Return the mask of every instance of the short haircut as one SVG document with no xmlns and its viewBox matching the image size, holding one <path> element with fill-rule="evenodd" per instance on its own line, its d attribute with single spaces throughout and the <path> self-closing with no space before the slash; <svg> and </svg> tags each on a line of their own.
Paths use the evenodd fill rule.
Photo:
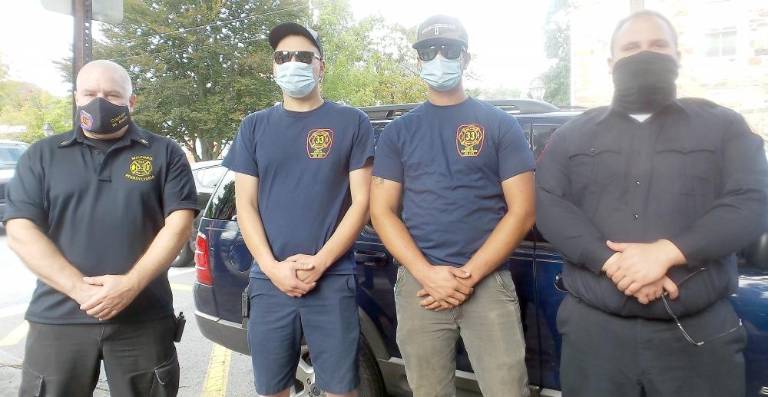
<svg viewBox="0 0 768 397">
<path fill-rule="evenodd" d="M 628 23 L 636 19 L 646 17 L 653 17 L 658 19 L 668 26 L 672 34 L 673 44 L 677 50 L 678 44 L 678 35 L 676 30 L 671 21 L 661 13 L 651 10 L 641 10 L 636 12 L 635 12 L 619 21 L 612 33 L 610 43 L 610 49 L 612 56 L 614 51 L 614 45 L 616 37 L 620 29 L 621 29 Z"/>
</svg>

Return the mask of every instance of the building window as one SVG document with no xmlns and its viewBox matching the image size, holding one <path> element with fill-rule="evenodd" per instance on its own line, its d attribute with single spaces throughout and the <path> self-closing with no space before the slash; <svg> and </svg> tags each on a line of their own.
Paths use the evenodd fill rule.
<svg viewBox="0 0 768 397">
<path fill-rule="evenodd" d="M 736 29 L 732 28 L 730 29 L 725 29 L 707 34 L 708 47 L 707 56 L 714 57 L 732 56 L 736 55 L 737 45 L 737 33 Z"/>
</svg>

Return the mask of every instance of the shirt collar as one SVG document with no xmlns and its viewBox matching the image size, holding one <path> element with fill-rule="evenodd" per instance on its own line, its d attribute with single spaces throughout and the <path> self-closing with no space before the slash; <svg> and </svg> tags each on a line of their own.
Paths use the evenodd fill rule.
<svg viewBox="0 0 768 397">
<path fill-rule="evenodd" d="M 682 112 L 687 115 L 687 109 L 680 103 L 679 99 L 674 99 L 673 101 L 663 107 L 654 114 L 664 112 Z M 598 118 L 597 122 L 598 124 L 604 121 L 610 117 L 616 116 L 623 117 L 630 117 L 627 114 L 617 109 L 610 105 L 606 110 L 604 114 Z"/>
<path fill-rule="evenodd" d="M 135 141 L 147 147 L 150 147 L 150 142 L 145 132 L 132 121 L 131 121 L 126 132 L 115 145 L 127 146 L 130 141 Z M 77 125 L 74 129 L 70 137 L 60 143 L 58 147 L 65 147 L 70 146 L 76 143 L 86 144 L 86 138 L 82 130 L 81 126 Z"/>
</svg>

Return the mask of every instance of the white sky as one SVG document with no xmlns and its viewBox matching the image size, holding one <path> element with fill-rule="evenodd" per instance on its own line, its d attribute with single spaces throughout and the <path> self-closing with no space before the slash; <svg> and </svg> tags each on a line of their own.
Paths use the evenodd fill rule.
<svg viewBox="0 0 768 397">
<path fill-rule="evenodd" d="M 355 17 L 360 18 L 369 15 L 379 14 L 389 21 L 408 27 L 414 26 L 430 15 L 440 13 L 456 16 L 461 19 L 469 33 L 470 51 L 473 56 L 472 70 L 477 80 L 468 82 L 466 86 L 492 89 L 504 87 L 526 89 L 531 81 L 542 73 L 548 66 L 543 49 L 543 28 L 549 0 L 474 0 L 470 1 L 442 0 L 388 0 L 382 1 L 360 0 L 350 0 Z M 0 58 L 9 68 L 10 78 L 33 83 L 57 95 L 66 95 L 69 89 L 68 83 L 63 82 L 59 72 L 53 63 L 71 54 L 72 32 L 72 17 L 44 10 L 38 0 L 0 0 Z"/>
</svg>

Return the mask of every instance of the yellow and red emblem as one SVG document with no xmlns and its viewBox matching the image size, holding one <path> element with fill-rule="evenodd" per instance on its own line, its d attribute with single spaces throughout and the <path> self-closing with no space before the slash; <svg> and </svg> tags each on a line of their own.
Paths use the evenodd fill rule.
<svg viewBox="0 0 768 397">
<path fill-rule="evenodd" d="M 332 129 L 313 129 L 308 132 L 306 146 L 307 154 L 310 159 L 325 159 L 328 155 L 333 145 L 334 133 Z"/>
<path fill-rule="evenodd" d="M 143 156 L 133 156 L 127 173 L 126 173 L 124 178 L 135 181 L 148 181 L 154 179 L 153 168 L 153 157 L 151 156 L 141 155 Z"/>
<path fill-rule="evenodd" d="M 460 125 L 458 129 L 457 128 L 456 141 L 457 151 L 461 157 L 477 157 L 480 153 L 483 147 L 484 139 L 484 128 L 478 124 L 467 124 L 465 125 Z"/>
</svg>

